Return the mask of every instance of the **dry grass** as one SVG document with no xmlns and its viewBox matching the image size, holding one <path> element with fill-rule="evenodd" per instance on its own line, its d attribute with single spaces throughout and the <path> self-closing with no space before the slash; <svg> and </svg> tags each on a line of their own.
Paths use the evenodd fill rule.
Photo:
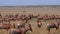
<svg viewBox="0 0 60 34">
<path fill-rule="evenodd" d="M 29 31 L 26 33 L 29 34 L 60 34 L 60 29 L 56 30 L 55 28 L 51 29 L 51 32 L 49 33 L 46 29 L 46 24 L 50 22 L 49 21 L 45 22 L 44 20 L 42 27 L 40 28 L 38 28 L 37 23 L 36 24 L 37 19 L 32 19 L 28 22 L 32 25 L 33 32 Z M 0 29 L 0 34 L 9 34 L 9 31 L 7 31 L 2 29 L 1 31 Z M 11 24 L 15 23 L 19 23 L 19 21 L 12 21 L 10 22 Z M 8 23 L 8 22 L 7 21 L 7 23 Z"/>
<path fill-rule="evenodd" d="M 55 14 L 56 16 L 56 14 L 60 15 L 60 8 L 59 7 L 55 8 L 51 7 L 0 7 L 0 10 L 3 17 L 7 14 L 14 14 L 15 15 L 17 13 L 21 14 L 19 15 L 24 14 L 22 11 L 26 10 L 25 14 L 28 15 L 28 14 L 32 14 L 33 13 L 35 15 L 39 14 L 38 13 L 42 15 L 45 14 Z M 43 24 L 41 28 L 39 29 L 37 26 L 36 21 L 38 20 L 34 19 L 32 19 L 28 22 L 31 23 L 33 30 L 33 32 L 28 31 L 27 34 L 55 34 L 60 34 L 60 29 L 56 30 L 55 29 L 51 29 L 51 32 L 49 33 L 48 32 L 46 29 L 46 24 L 50 22 L 49 21 L 45 22 L 43 22 Z M 1 30 L 0 28 L 0 34 L 8 34 L 9 32 L 5 30 Z M 16 23 L 14 24 L 21 22 L 19 21 L 12 21 L 9 23 L 13 24 L 11 23 Z M 9 22 L 4 22 L 7 23 Z M 10 12 L 9 13 L 9 11 L 10 11 Z M 12 11 L 13 11 L 13 12 L 12 13 Z M 19 11 L 20 11 L 20 12 L 19 13 Z"/>
</svg>

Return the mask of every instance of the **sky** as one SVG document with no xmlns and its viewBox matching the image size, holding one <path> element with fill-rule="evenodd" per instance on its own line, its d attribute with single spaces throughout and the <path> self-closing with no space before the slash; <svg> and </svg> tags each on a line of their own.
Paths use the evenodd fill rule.
<svg viewBox="0 0 60 34">
<path fill-rule="evenodd" d="M 60 5 L 60 0 L 0 0 L 0 6 L 21 6 L 32 5 Z"/>
</svg>

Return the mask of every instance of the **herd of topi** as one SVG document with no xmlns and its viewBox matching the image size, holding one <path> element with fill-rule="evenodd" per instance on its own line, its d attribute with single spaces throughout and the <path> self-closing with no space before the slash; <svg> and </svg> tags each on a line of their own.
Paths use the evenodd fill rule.
<svg viewBox="0 0 60 34">
<path fill-rule="evenodd" d="M 7 15 L 4 17 L 2 17 L 1 13 L 0 16 L 0 29 L 6 29 L 7 31 L 10 30 L 10 34 L 26 34 L 26 33 L 28 30 L 33 31 L 33 30 L 30 23 L 28 23 L 29 20 L 33 18 L 36 18 L 37 20 L 37 24 L 40 29 L 43 24 L 42 23 L 42 19 L 43 21 L 46 20 L 52 20 L 51 22 L 52 23 L 47 24 L 47 29 L 50 33 L 50 29 L 52 28 L 56 28 L 56 31 L 59 27 L 60 23 L 60 21 L 54 22 L 53 20 L 54 20 L 60 19 L 60 15 L 49 15 L 45 14 L 44 16 L 40 16 L 40 14 L 39 14 L 36 16 L 32 15 L 34 14 L 29 14 L 27 17 L 25 14 L 19 15 L 18 13 L 15 15 L 10 15 L 12 14 Z M 22 22 L 20 24 L 19 22 L 16 26 L 15 24 L 11 25 L 10 22 L 11 21 L 15 21 L 18 20 Z M 10 23 L 8 24 L 6 24 L 2 22 L 5 21 Z"/>
</svg>

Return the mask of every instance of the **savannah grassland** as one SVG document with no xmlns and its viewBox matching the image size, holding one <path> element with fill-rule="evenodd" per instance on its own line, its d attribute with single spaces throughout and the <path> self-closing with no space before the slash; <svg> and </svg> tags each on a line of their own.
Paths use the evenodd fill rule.
<svg viewBox="0 0 60 34">
<path fill-rule="evenodd" d="M 22 14 L 26 14 L 26 15 L 30 14 L 34 14 L 35 15 L 39 14 L 43 16 L 44 14 L 53 15 L 51 14 L 60 15 L 60 6 L 4 6 L 6 7 L 1 6 L 0 9 L 0 13 L 1 13 L 3 17 L 8 14 L 13 14 L 14 15 L 18 13 L 21 15 Z M 28 21 L 32 26 L 33 32 L 28 31 L 27 34 L 60 34 L 60 29 L 56 30 L 55 28 L 50 30 L 52 31 L 49 33 L 48 32 L 46 29 L 46 24 L 50 22 L 48 21 L 43 21 L 43 24 L 41 28 L 39 29 L 36 23 L 37 19 L 34 18 Z M 0 34 L 8 34 L 10 32 L 2 29 L 1 29 L 0 30 Z M 10 22 L 11 24 L 15 23 L 19 23 L 19 21 L 12 21 Z M 9 22 L 5 22 L 3 23 L 7 23 Z M 27 12 L 22 12 L 25 11 Z"/>
</svg>

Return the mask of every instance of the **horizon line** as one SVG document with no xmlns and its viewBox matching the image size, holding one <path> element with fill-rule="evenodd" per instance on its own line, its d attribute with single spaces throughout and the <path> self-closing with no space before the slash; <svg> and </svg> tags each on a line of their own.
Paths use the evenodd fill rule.
<svg viewBox="0 0 60 34">
<path fill-rule="evenodd" d="M 18 6 L 60 6 L 60 5 L 15 5 Z M 1 7 L 9 7 L 9 5 L 8 5 L 4 6 Z M 12 5 L 10 5 L 10 6 L 14 6 Z"/>
</svg>

